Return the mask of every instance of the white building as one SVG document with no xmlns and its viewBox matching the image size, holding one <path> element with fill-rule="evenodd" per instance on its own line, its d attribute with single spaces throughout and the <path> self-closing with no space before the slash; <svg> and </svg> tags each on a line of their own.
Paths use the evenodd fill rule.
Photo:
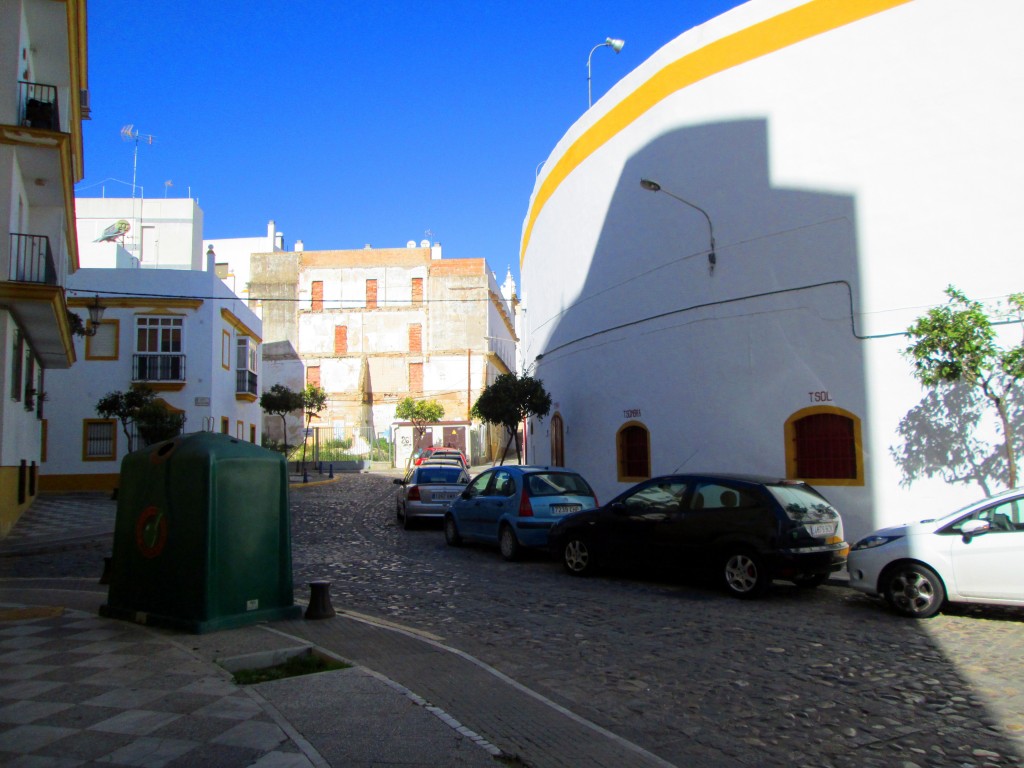
<svg viewBox="0 0 1024 768">
<path fill-rule="evenodd" d="M 210 271 L 167 269 L 81 269 L 68 281 L 69 305 L 86 321 L 88 307 L 98 300 L 105 312 L 94 336 L 76 337 L 79 362 L 72 370 L 55 372 L 46 379 L 48 396 L 44 409 L 45 441 L 40 486 L 47 491 L 108 490 L 117 487 L 121 460 L 128 452 L 128 442 L 119 422 L 98 416 L 95 406 L 106 393 L 128 390 L 133 384 L 143 384 L 155 392 L 166 409 L 185 416 L 184 432 L 219 431 L 253 443 L 260 444 L 262 412 L 258 405 L 261 321 Z M 111 255 L 112 260 L 124 261 L 127 257 Z"/>
<path fill-rule="evenodd" d="M 135 198 L 76 198 L 76 206 L 79 248 L 85 266 L 91 255 L 104 245 L 103 238 L 113 236 L 112 231 L 121 231 L 115 240 L 138 261 L 141 268 L 202 270 L 206 267 L 203 249 L 203 212 L 194 198 L 145 198 L 140 196 Z M 118 222 L 125 222 L 118 229 Z"/>
<path fill-rule="evenodd" d="M 879 525 L 938 514 L 1000 485 L 997 476 L 953 485 L 940 478 L 945 453 L 934 453 L 935 425 L 900 434 L 901 420 L 920 414 L 926 393 L 912 377 L 903 332 L 954 284 L 975 299 L 994 300 L 1024 287 L 1019 201 L 1024 175 L 1018 94 L 1024 76 L 1017 31 L 1024 25 L 1024 5 L 1016 0 L 881 0 L 869 3 L 818 0 L 754 0 L 674 39 L 614 87 L 567 132 L 544 164 L 524 224 L 521 248 L 524 358 L 554 397 L 552 415 L 529 426 L 530 461 L 564 463 L 580 470 L 606 499 L 646 476 L 689 470 L 752 472 L 810 480 L 843 511 L 850 540 Z M 907 445 L 930 462 L 931 480 L 894 459 Z"/>
<path fill-rule="evenodd" d="M 218 275 L 232 291 L 248 303 L 251 268 L 251 255 L 258 254 L 280 252 L 284 250 L 282 232 L 277 231 L 275 221 L 268 221 L 267 235 L 253 237 L 206 239 L 206 253 L 215 252 L 216 270 Z M 302 241 L 296 241 L 294 251 L 303 251 Z"/>
<path fill-rule="evenodd" d="M 38 395 L 47 385 L 45 375 L 69 367 L 76 361 L 63 286 L 78 265 L 72 185 L 83 177 L 82 119 L 88 119 L 86 0 L 7 0 L 0 4 L 0 216 L 9 227 L 0 243 L 0 489 L 0 536 L 5 535 L 34 499 L 38 490 L 37 474 L 42 456 L 42 417 Z"/>
</svg>

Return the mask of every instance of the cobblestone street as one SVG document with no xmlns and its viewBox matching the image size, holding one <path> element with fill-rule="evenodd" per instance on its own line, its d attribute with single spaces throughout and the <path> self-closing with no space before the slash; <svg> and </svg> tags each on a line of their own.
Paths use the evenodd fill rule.
<svg viewBox="0 0 1024 768">
<path fill-rule="evenodd" d="M 572 578 L 545 555 L 506 564 L 495 549 L 480 546 L 448 547 L 439 526 L 404 531 L 396 522 L 393 477 L 381 474 L 349 474 L 331 483 L 291 491 L 294 578 L 297 599 L 306 600 L 309 580 L 329 579 L 334 608 L 382 619 L 427 634 L 486 663 L 522 685 L 677 766 L 1003 766 L 1024 764 L 1024 611 L 998 608 L 952 609 L 929 621 L 915 622 L 891 614 L 881 604 L 844 587 L 829 585 L 808 592 L 780 583 L 764 601 L 737 601 L 706 585 L 655 579 Z M 87 538 L 58 547 L 0 558 L 1 577 L 98 577 L 110 544 Z M 378 670 L 402 683 L 400 668 Z M 473 712 L 455 713 L 472 729 Z"/>
<path fill-rule="evenodd" d="M 542 556 L 506 564 L 496 550 L 478 546 L 448 547 L 438 526 L 404 532 L 395 520 L 394 487 L 389 476 L 349 475 L 336 484 L 297 490 L 292 494 L 296 591 L 304 597 L 306 580 L 330 579 L 335 607 L 365 613 L 434 634 L 568 708 L 677 765 L 904 766 L 1019 765 L 1024 751 L 1024 612 L 1007 609 L 953 610 L 930 621 L 915 622 L 890 614 L 881 604 L 843 587 L 826 586 L 810 592 L 779 583 L 766 601 L 740 602 L 703 585 L 615 578 L 577 579 L 564 574 L 559 564 Z"/>
</svg>

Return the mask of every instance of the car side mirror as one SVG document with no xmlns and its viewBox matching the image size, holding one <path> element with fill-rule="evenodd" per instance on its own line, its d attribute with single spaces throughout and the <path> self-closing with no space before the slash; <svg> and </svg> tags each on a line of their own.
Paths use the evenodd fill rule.
<svg viewBox="0 0 1024 768">
<path fill-rule="evenodd" d="M 611 505 L 611 511 L 615 514 L 621 515 L 626 514 L 627 510 L 626 505 L 620 502 L 617 502 Z"/>
<path fill-rule="evenodd" d="M 459 496 L 464 499 L 468 499 L 472 498 L 473 494 L 470 488 L 465 489 Z"/>
<path fill-rule="evenodd" d="M 991 526 L 989 521 L 980 519 L 973 519 L 964 523 L 961 528 L 961 532 L 965 543 L 969 542 L 972 537 L 989 531 Z"/>
<path fill-rule="evenodd" d="M 403 485 L 404 483 L 404 479 L 400 478 L 394 478 L 393 480 L 393 484 L 399 485 Z"/>
</svg>

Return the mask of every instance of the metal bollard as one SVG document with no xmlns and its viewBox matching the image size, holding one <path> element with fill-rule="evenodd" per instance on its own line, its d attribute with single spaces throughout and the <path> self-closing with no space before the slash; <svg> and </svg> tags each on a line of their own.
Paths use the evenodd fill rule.
<svg viewBox="0 0 1024 768">
<path fill-rule="evenodd" d="M 329 479 L 333 479 L 334 478 L 333 467 L 333 463 L 330 463 L 329 466 L 329 476 L 328 474 Z"/>
<path fill-rule="evenodd" d="M 317 581 L 309 582 L 310 591 L 310 600 L 303 618 L 313 620 L 334 617 L 336 613 L 331 603 L 330 596 L 330 582 L 321 580 Z"/>
<path fill-rule="evenodd" d="M 112 557 L 103 557 L 104 561 L 104 566 L 102 574 L 98 583 L 105 585 L 110 583 L 112 564 Z"/>
<path fill-rule="evenodd" d="M 308 475 L 308 471 L 304 468 L 303 469 L 303 483 L 308 483 L 309 481 Z"/>
</svg>

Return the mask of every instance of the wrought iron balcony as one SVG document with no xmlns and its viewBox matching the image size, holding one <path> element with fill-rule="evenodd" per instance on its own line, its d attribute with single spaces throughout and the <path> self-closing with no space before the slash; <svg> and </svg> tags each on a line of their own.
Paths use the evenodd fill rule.
<svg viewBox="0 0 1024 768">
<path fill-rule="evenodd" d="M 10 263 L 8 279 L 15 282 L 41 283 L 47 285 L 57 285 L 56 269 L 48 236 L 17 233 L 10 233 Z"/>
<path fill-rule="evenodd" d="M 247 370 L 236 370 L 236 394 L 245 394 L 258 395 L 258 378 L 257 374 Z"/>
<path fill-rule="evenodd" d="M 60 120 L 58 100 L 58 90 L 56 86 L 23 81 L 19 81 L 19 118 L 21 126 L 60 132 Z"/>
<path fill-rule="evenodd" d="M 185 381 L 185 354 L 176 354 L 159 353 L 155 354 L 133 354 L 133 367 L 132 382 L 142 382 Z"/>
</svg>

